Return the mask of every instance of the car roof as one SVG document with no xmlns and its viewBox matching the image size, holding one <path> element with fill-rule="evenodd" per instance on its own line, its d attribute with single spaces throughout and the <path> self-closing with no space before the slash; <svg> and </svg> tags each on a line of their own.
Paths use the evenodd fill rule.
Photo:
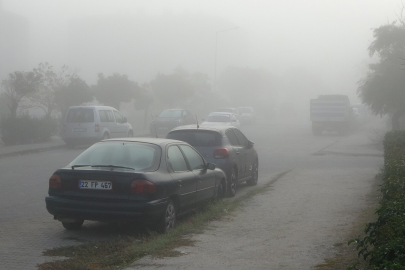
<svg viewBox="0 0 405 270">
<path fill-rule="evenodd" d="M 227 112 L 213 112 L 209 114 L 209 116 L 212 115 L 235 115 L 233 113 Z"/>
<path fill-rule="evenodd" d="M 192 131 L 193 130 L 212 131 L 221 133 L 225 133 L 225 131 L 231 128 L 236 129 L 237 129 L 236 127 L 232 126 L 224 125 L 206 126 L 201 126 L 197 128 L 197 126 L 195 125 L 186 125 L 184 126 L 180 126 L 176 128 L 169 132 L 170 133 L 174 131 L 184 130 L 188 130 Z"/>
<path fill-rule="evenodd" d="M 182 141 L 169 139 L 163 138 L 142 137 L 131 137 L 133 138 L 127 137 L 129 138 L 117 138 L 104 140 L 101 142 L 133 142 L 148 143 L 157 145 L 164 146 L 168 144 L 175 143 L 185 143 Z"/>
<path fill-rule="evenodd" d="M 96 105 L 98 106 L 73 106 L 69 107 L 69 109 L 82 108 L 88 108 L 103 109 L 111 109 L 118 110 L 113 107 L 109 106 L 100 106 Z"/>
</svg>

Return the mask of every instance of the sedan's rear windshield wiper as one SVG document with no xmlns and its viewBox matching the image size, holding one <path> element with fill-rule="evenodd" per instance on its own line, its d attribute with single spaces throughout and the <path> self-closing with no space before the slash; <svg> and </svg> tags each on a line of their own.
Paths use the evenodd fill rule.
<svg viewBox="0 0 405 270">
<path fill-rule="evenodd" d="M 104 167 L 115 168 L 119 168 L 128 169 L 135 170 L 134 168 L 122 166 L 110 165 L 91 165 L 91 167 Z"/>
<path fill-rule="evenodd" d="M 71 167 L 73 171 L 75 169 L 73 168 L 82 167 L 104 167 L 115 168 L 119 168 L 135 170 L 134 168 L 121 166 L 111 165 L 72 165 Z"/>
</svg>

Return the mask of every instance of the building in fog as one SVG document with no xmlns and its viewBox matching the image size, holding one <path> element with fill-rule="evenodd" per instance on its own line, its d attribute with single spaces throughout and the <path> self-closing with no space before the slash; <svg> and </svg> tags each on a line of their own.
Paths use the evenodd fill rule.
<svg viewBox="0 0 405 270">
<path fill-rule="evenodd" d="M 5 79 L 8 74 L 17 70 L 25 70 L 28 65 L 29 59 L 30 33 L 28 20 L 22 16 L 4 10 L 2 3 L 2 0 L 0 0 L 0 80 Z"/>
</svg>

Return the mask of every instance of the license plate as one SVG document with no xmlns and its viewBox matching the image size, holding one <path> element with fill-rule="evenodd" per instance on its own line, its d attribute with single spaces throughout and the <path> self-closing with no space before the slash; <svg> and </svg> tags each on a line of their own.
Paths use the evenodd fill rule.
<svg viewBox="0 0 405 270">
<path fill-rule="evenodd" d="M 73 131 L 76 132 L 85 132 L 86 130 L 86 128 L 74 128 Z"/>
<path fill-rule="evenodd" d="M 112 188 L 112 183 L 109 181 L 102 181 L 84 180 L 80 180 L 79 183 L 79 188 L 82 189 L 87 189 L 106 190 L 111 190 Z"/>
</svg>

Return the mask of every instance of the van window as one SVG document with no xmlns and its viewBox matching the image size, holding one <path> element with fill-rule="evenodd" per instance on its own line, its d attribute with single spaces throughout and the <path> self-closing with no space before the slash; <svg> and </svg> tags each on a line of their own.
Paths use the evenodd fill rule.
<svg viewBox="0 0 405 270">
<path fill-rule="evenodd" d="M 94 122 L 94 115 L 93 108 L 72 108 L 68 110 L 67 121 L 69 123 L 89 123 Z"/>
<path fill-rule="evenodd" d="M 113 114 L 111 110 L 99 110 L 100 121 L 103 122 L 114 122 L 114 118 Z"/>
<path fill-rule="evenodd" d="M 114 112 L 114 113 L 116 120 L 117 123 L 124 123 L 124 119 L 123 117 L 119 112 L 115 111 Z"/>
</svg>

